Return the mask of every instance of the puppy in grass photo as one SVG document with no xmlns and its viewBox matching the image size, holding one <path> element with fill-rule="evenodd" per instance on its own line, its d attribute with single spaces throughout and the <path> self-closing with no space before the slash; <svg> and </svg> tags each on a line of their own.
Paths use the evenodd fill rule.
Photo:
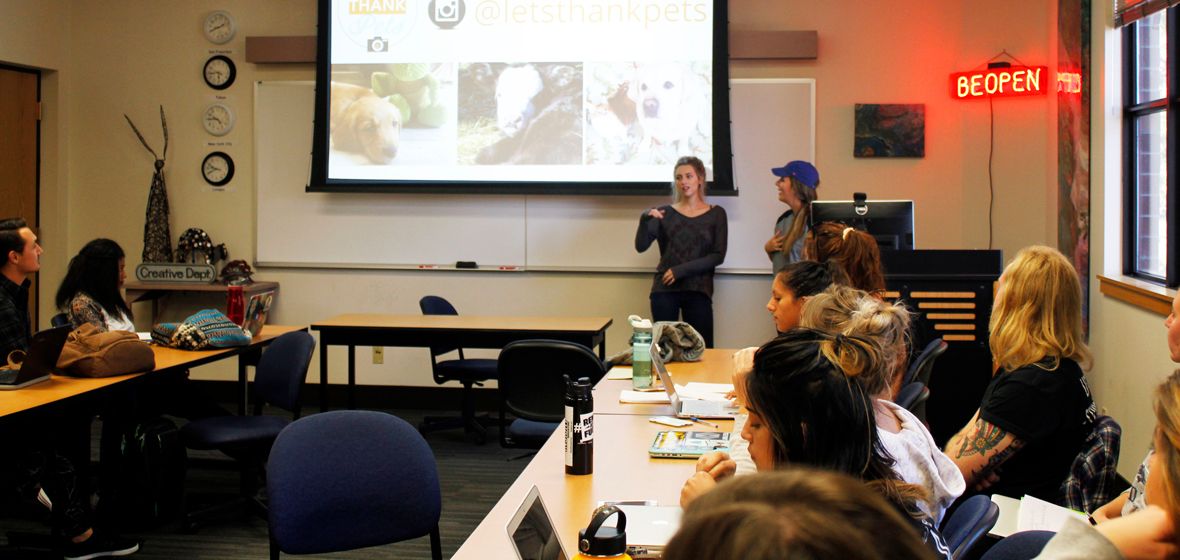
<svg viewBox="0 0 1180 560">
<path fill-rule="evenodd" d="M 381 165 L 390 164 L 398 154 L 402 124 L 401 110 L 389 101 L 377 96 L 370 88 L 338 82 L 331 82 L 330 125 L 333 148 L 340 151 L 364 155 L 371 163 Z"/>
</svg>

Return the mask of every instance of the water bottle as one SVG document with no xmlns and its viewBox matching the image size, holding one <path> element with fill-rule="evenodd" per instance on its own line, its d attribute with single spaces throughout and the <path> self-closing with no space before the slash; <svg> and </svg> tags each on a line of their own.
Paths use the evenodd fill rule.
<svg viewBox="0 0 1180 560">
<path fill-rule="evenodd" d="M 228 286 L 227 297 L 227 308 L 226 315 L 229 320 L 240 326 L 243 324 L 245 316 L 244 301 L 244 294 L 242 286 Z"/>
<path fill-rule="evenodd" d="M 596 509 L 589 524 L 586 528 L 579 531 L 578 551 L 573 560 L 597 560 L 602 559 L 631 560 L 631 556 L 627 554 L 626 517 L 623 511 L 612 505 L 605 505 Z M 614 527 L 602 525 L 613 515 L 617 515 L 617 521 Z"/>
<path fill-rule="evenodd" d="M 592 474 L 593 469 L 593 408 L 592 387 L 589 378 L 580 378 L 575 381 L 566 376 L 565 415 L 565 470 L 567 474 L 580 475 Z"/>
<path fill-rule="evenodd" d="M 652 341 L 652 324 L 650 320 L 632 314 L 629 318 L 633 328 L 633 334 L 631 338 L 632 350 L 632 380 L 634 389 L 641 390 L 651 388 L 652 380 L 650 349 Z"/>
</svg>

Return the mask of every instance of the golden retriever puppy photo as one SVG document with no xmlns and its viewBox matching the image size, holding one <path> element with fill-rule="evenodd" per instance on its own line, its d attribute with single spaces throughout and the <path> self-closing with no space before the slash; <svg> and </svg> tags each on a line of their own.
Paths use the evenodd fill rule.
<svg viewBox="0 0 1180 560">
<path fill-rule="evenodd" d="M 331 137 L 334 149 L 342 151 L 362 154 L 373 164 L 383 165 L 391 163 L 398 153 L 402 125 L 401 112 L 398 107 L 378 96 L 369 88 L 337 82 L 331 82 L 330 117 Z"/>
</svg>

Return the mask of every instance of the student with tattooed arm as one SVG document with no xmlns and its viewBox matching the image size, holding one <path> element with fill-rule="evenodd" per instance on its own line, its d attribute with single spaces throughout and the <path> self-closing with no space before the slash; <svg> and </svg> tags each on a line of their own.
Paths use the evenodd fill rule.
<svg viewBox="0 0 1180 560">
<path fill-rule="evenodd" d="M 997 370 L 973 419 L 946 445 L 946 453 L 959 467 L 970 489 L 1020 498 L 1026 494 L 1059 504 L 1064 500 L 1059 490 L 1097 415 L 1082 368 L 1090 365 L 1090 353 L 1084 342 L 1081 312 L 1081 291 L 1078 276 L 1069 260 L 1055 249 L 1037 245 L 1021 250 L 1001 275 L 989 327 L 991 355 Z"/>
</svg>

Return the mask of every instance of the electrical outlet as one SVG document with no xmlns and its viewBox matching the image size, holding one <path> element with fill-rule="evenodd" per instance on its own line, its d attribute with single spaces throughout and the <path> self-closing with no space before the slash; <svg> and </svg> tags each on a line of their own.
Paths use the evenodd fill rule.
<svg viewBox="0 0 1180 560">
<path fill-rule="evenodd" d="M 384 360 L 384 347 L 372 347 L 372 360 L 373 364 L 383 364 Z"/>
</svg>

